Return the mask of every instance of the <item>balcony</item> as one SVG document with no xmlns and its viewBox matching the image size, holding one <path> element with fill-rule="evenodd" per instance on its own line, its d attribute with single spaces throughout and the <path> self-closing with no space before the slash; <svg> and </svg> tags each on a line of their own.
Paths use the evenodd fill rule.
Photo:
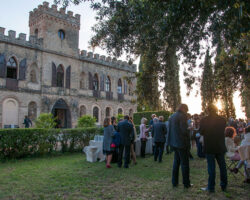
<svg viewBox="0 0 250 200">
<path fill-rule="evenodd" d="M 100 91 L 98 90 L 93 90 L 93 97 L 98 98 L 102 97 L 101 96 Z"/>
<path fill-rule="evenodd" d="M 106 100 L 113 100 L 113 92 L 106 92 Z"/>
<path fill-rule="evenodd" d="M 10 90 L 17 90 L 18 88 L 18 80 L 16 79 L 6 78 L 6 88 Z"/>
<path fill-rule="evenodd" d="M 124 101 L 124 94 L 119 94 L 118 92 L 118 101 Z"/>
</svg>

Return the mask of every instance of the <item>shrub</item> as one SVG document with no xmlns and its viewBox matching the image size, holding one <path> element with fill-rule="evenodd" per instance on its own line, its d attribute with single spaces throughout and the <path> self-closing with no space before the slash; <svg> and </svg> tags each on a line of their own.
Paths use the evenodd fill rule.
<svg viewBox="0 0 250 200">
<path fill-rule="evenodd" d="M 151 119 L 151 115 L 154 114 L 156 114 L 159 118 L 159 116 L 163 116 L 165 121 L 169 120 L 168 119 L 171 114 L 169 111 L 147 111 L 145 112 L 140 112 L 134 113 L 133 118 L 134 124 L 139 125 L 140 125 L 142 117 L 143 117 L 147 118 L 148 122 L 148 124 Z"/>
<path fill-rule="evenodd" d="M 88 128 L 66 129 L 41 129 L 31 128 L 29 129 L 0 129 L 0 159 L 11 158 L 20 158 L 35 155 L 42 155 L 50 153 L 55 151 L 68 152 L 82 151 L 84 146 L 88 145 L 90 139 L 93 139 L 95 134 L 103 134 L 103 128 Z"/>
<path fill-rule="evenodd" d="M 124 115 L 123 114 L 119 114 L 116 116 L 117 122 L 118 122 L 123 119 L 124 119 Z"/>
<path fill-rule="evenodd" d="M 85 115 L 83 116 L 78 119 L 78 123 L 77 127 L 79 128 L 88 127 L 95 127 L 96 118 L 89 115 Z"/>
<path fill-rule="evenodd" d="M 55 127 L 56 125 L 56 124 L 54 116 L 50 113 L 41 113 L 37 119 L 35 121 L 35 127 L 37 128 L 41 128 L 50 129 Z"/>
</svg>

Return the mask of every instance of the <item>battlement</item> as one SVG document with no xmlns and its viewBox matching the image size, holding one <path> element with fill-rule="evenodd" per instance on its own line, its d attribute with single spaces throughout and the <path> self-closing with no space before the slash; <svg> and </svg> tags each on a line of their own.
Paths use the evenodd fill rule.
<svg viewBox="0 0 250 200">
<path fill-rule="evenodd" d="M 0 40 L 6 41 L 7 42 L 11 42 L 17 44 L 21 44 L 29 47 L 32 46 L 39 47 L 37 46 L 42 46 L 43 42 L 43 39 L 41 38 L 37 38 L 36 36 L 32 36 L 32 34 L 27 41 L 26 36 L 26 34 L 24 33 L 20 33 L 17 38 L 16 35 L 16 31 L 10 30 L 8 31 L 8 35 L 5 35 L 5 28 L 1 27 L 0 28 Z"/>
<path fill-rule="evenodd" d="M 129 64 L 128 62 L 120 60 L 115 59 L 117 58 L 112 58 L 109 56 L 107 57 L 103 55 L 95 54 L 92 52 L 88 52 L 85 50 L 81 50 L 79 54 L 81 60 L 83 60 L 99 64 L 112 67 L 115 68 L 132 72 L 136 72 L 136 68 L 137 68 L 136 64 Z"/>
<path fill-rule="evenodd" d="M 43 4 L 38 6 L 38 8 L 32 9 L 34 10 L 30 12 L 29 20 L 29 24 L 31 27 L 31 25 L 39 22 L 39 18 L 45 14 L 48 17 L 54 17 L 57 19 L 62 20 L 67 22 L 72 26 L 78 29 L 80 29 L 80 15 L 78 14 L 73 15 L 73 12 L 71 11 L 67 11 L 63 8 L 57 9 L 57 5 L 52 5 L 50 8 L 48 2 L 43 2 Z M 54 19 L 49 19 L 52 20 Z"/>
</svg>

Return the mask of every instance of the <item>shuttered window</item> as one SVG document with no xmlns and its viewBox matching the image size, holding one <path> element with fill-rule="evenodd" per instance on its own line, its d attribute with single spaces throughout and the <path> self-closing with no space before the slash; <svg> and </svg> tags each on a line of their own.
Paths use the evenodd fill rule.
<svg viewBox="0 0 250 200">
<path fill-rule="evenodd" d="M 71 66 L 68 66 L 66 72 L 66 88 L 70 89 L 71 77 Z"/>
<path fill-rule="evenodd" d="M 52 61 L 52 85 L 51 83 L 52 87 L 56 87 L 57 85 L 57 73 L 56 66 Z"/>
<path fill-rule="evenodd" d="M 24 59 L 20 62 L 19 69 L 19 80 L 25 80 L 26 76 L 26 74 L 27 64 L 26 59 Z"/>
<path fill-rule="evenodd" d="M 1 78 L 5 78 L 6 74 L 6 62 L 4 54 L 0 54 L 0 76 Z"/>
</svg>

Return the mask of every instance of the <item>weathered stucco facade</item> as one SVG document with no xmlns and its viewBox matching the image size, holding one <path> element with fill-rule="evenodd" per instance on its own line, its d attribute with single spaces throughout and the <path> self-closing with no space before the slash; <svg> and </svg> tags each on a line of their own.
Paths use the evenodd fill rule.
<svg viewBox="0 0 250 200">
<path fill-rule="evenodd" d="M 89 52 L 79 50 L 79 41 L 80 15 L 73 15 L 69 10 L 66 14 L 64 9 L 57 10 L 56 6 L 49 7 L 49 3 L 45 2 L 30 13 L 29 25 L 30 27 L 30 38 L 26 41 L 26 34 L 20 34 L 17 38 L 15 31 L 10 31 L 5 36 L 5 29 L 0 27 L 0 127 L 8 127 L 12 125 L 23 127 L 24 116 L 27 115 L 33 120 L 41 113 L 46 112 L 51 112 L 60 119 L 60 127 L 75 127 L 79 116 L 86 114 L 96 116 L 98 119 L 97 123 L 101 124 L 106 116 L 115 116 L 119 112 L 125 114 L 132 114 L 136 109 L 134 90 L 136 83 L 135 74 L 136 70 L 136 66 L 114 59 Z"/>
</svg>

